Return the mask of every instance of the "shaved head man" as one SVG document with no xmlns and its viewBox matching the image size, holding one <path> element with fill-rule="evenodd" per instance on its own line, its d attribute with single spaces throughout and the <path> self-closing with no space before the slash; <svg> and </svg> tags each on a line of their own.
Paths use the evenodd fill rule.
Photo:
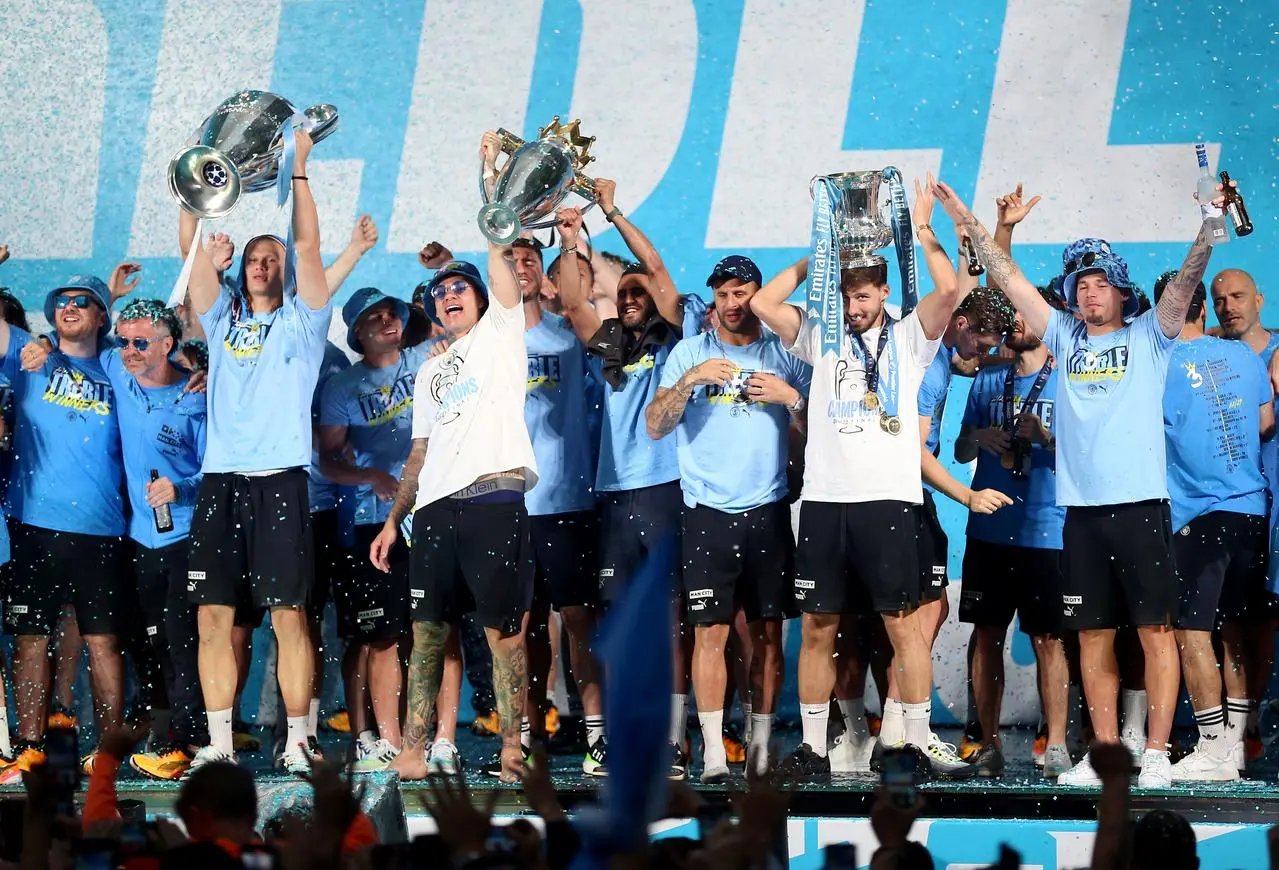
<svg viewBox="0 0 1279 870">
<path fill-rule="evenodd" d="M 1211 287 L 1212 304 L 1224 338 L 1244 340 L 1260 355 L 1272 341 L 1272 334 L 1261 326 L 1260 318 L 1265 298 L 1259 293 L 1254 279 L 1245 271 L 1231 268 L 1223 270 L 1213 279 Z M 1270 354 L 1265 355 L 1267 363 Z"/>
</svg>

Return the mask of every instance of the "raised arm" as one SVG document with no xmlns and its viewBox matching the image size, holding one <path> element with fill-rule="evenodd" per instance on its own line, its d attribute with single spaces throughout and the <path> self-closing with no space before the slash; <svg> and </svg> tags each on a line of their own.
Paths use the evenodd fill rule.
<svg viewBox="0 0 1279 870">
<path fill-rule="evenodd" d="M 1176 275 L 1165 287 L 1156 306 L 1156 312 L 1161 330 L 1168 339 L 1177 338 L 1185 324 L 1185 318 L 1196 287 L 1202 279 L 1212 253 L 1211 236 L 1207 226 L 1203 224 L 1182 265 Z"/>
<path fill-rule="evenodd" d="M 582 285 L 581 273 L 577 266 L 577 248 L 582 221 L 581 210 L 574 208 L 565 208 L 557 213 L 559 234 L 561 241 L 561 255 L 557 286 L 562 306 L 579 340 L 585 347 L 598 331 L 603 321 L 588 300 L 590 289 Z"/>
<path fill-rule="evenodd" d="M 330 293 L 320 253 L 320 231 L 318 214 L 307 176 L 306 161 L 313 145 L 310 134 L 298 128 L 294 133 L 296 140 L 296 154 L 292 180 L 294 245 L 296 257 L 295 276 L 295 285 L 298 296 L 305 305 L 312 310 L 318 310 L 328 305 Z"/>
<path fill-rule="evenodd" d="M 506 309 L 519 308 L 523 302 L 518 284 L 513 271 L 513 260 L 509 257 L 511 249 L 509 245 L 498 245 L 490 243 L 489 247 L 488 270 L 490 298 Z"/>
<path fill-rule="evenodd" d="M 330 297 L 334 295 L 364 255 L 376 245 L 379 237 L 377 225 L 369 214 L 360 216 L 353 229 L 349 243 L 340 255 L 325 270 L 326 283 Z"/>
<path fill-rule="evenodd" d="M 915 205 L 911 215 L 917 227 L 929 227 L 919 232 L 920 242 L 923 248 L 926 266 L 934 289 L 928 293 L 915 309 L 923 331 L 930 340 L 938 339 L 943 334 L 960 299 L 959 280 L 953 264 L 931 228 L 930 222 L 935 200 L 933 189 L 935 181 L 929 173 L 923 186 L 915 180 Z"/>
<path fill-rule="evenodd" d="M 1040 201 L 1041 197 L 1036 195 L 1027 202 L 1023 202 L 1023 184 L 1019 182 L 1014 192 L 997 198 L 996 202 L 997 212 L 997 221 L 994 239 L 999 248 L 1011 257 L 1011 247 L 1014 227 L 1027 217 L 1030 212 Z M 991 287 L 999 287 L 998 283 L 992 276 L 988 282 Z"/>
<path fill-rule="evenodd" d="M 751 310 L 789 347 L 794 345 L 803 326 L 804 311 L 786 301 L 806 279 L 810 258 L 804 257 L 769 280 L 750 300 Z"/>
<path fill-rule="evenodd" d="M 203 315 L 209 311 L 221 292 L 221 283 L 219 274 L 203 245 L 203 240 L 196 238 L 197 219 L 184 209 L 179 209 L 179 246 L 183 259 L 187 257 L 192 244 L 198 245 L 199 249 L 193 259 L 191 272 L 188 279 L 187 294 L 191 306 L 197 315 Z"/>
<path fill-rule="evenodd" d="M 682 313 L 677 289 L 658 251 L 642 231 L 627 219 L 616 207 L 614 199 L 616 184 L 613 180 L 600 178 L 595 181 L 600 206 L 604 213 L 618 230 L 634 257 L 647 271 L 651 279 L 650 292 L 660 316 L 670 324 L 677 327 L 682 326 Z"/>
<path fill-rule="evenodd" d="M 949 186 L 941 182 L 935 182 L 933 193 L 951 219 L 969 236 L 978 257 L 989 273 L 992 281 L 1000 287 L 1023 317 L 1029 330 L 1038 337 L 1044 336 L 1053 310 L 1008 254 L 997 245 L 990 234 Z"/>
</svg>

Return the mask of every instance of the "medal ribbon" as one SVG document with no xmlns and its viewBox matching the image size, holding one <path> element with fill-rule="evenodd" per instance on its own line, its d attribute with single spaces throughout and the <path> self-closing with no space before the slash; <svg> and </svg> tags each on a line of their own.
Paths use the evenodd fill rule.
<svg viewBox="0 0 1279 870">
<path fill-rule="evenodd" d="M 885 314 L 875 353 L 872 357 L 859 333 L 852 333 L 854 352 L 862 362 L 865 370 L 866 394 L 875 394 L 880 403 L 883 414 L 889 417 L 897 417 L 898 398 L 896 365 L 890 365 L 883 375 L 886 385 L 882 393 L 879 388 L 881 378 L 880 359 L 891 338 L 895 321 Z"/>
<path fill-rule="evenodd" d="M 1018 428 L 1022 414 L 1036 402 L 1045 386 L 1053 365 L 1051 356 L 1045 363 L 1036 377 L 1031 389 L 1023 403 L 1021 412 L 1014 414 L 1014 389 L 1016 377 L 1015 364 L 1011 366 L 1006 374 L 1003 397 L 1004 418 L 1002 427 L 1004 431 L 1011 434 Z"/>
<path fill-rule="evenodd" d="M 821 355 L 840 352 L 842 338 L 842 297 L 840 291 L 840 266 L 835 234 L 833 203 L 837 200 L 833 185 L 826 177 L 818 177 L 812 182 L 815 186 L 808 280 L 807 315 L 819 322 L 821 330 Z"/>
</svg>

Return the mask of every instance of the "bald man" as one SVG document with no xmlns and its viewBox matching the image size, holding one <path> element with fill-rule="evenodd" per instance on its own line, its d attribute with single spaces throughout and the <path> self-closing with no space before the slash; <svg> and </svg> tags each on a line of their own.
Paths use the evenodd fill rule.
<svg viewBox="0 0 1279 870">
<path fill-rule="evenodd" d="M 1264 298 L 1251 275 L 1243 270 L 1230 268 L 1220 271 L 1212 281 L 1211 292 L 1214 311 L 1221 328 L 1221 334 L 1224 338 L 1245 340 L 1266 364 L 1279 344 L 1279 335 L 1270 332 L 1261 326 L 1260 319 Z"/>
</svg>

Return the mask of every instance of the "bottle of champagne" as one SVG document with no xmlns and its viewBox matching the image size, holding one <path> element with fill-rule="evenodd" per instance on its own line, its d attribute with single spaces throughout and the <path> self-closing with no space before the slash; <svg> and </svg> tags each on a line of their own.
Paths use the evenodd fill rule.
<svg viewBox="0 0 1279 870">
<path fill-rule="evenodd" d="M 171 531 L 175 528 L 172 521 L 170 505 L 165 504 L 153 509 L 155 526 L 158 533 L 166 533 Z M 150 480 L 153 482 L 159 479 L 160 476 L 157 469 L 150 469 Z"/>
<path fill-rule="evenodd" d="M 1231 239 L 1221 209 L 1211 204 L 1217 196 L 1217 180 L 1209 168 L 1205 143 L 1196 143 L 1195 148 L 1201 174 L 1197 183 L 1197 194 L 1203 220 L 1209 229 L 1211 244 L 1215 246 L 1226 243 Z"/>
<path fill-rule="evenodd" d="M 1236 188 L 1231 186 L 1231 180 L 1227 171 L 1221 171 L 1220 177 L 1225 197 L 1224 210 L 1231 222 L 1234 233 L 1237 237 L 1243 237 L 1252 233 L 1254 228 L 1247 211 L 1243 197 Z"/>
</svg>

